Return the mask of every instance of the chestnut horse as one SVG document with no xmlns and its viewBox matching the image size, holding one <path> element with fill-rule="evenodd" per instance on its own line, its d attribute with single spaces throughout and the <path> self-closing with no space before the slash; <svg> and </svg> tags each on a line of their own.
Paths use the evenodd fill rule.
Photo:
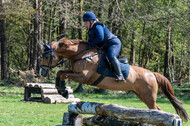
<svg viewBox="0 0 190 126">
<path fill-rule="evenodd" d="M 88 43 L 81 40 L 70 40 L 66 38 L 62 38 L 57 42 L 52 42 L 51 45 L 54 54 L 48 54 L 42 59 L 42 69 L 41 73 L 48 72 L 50 68 L 56 66 L 61 59 L 66 58 L 71 61 L 72 66 L 72 70 L 68 71 L 62 71 L 57 72 L 57 76 L 62 81 L 68 78 L 74 80 L 72 81 L 78 82 L 83 84 L 92 85 L 101 75 L 96 72 L 98 67 L 95 62 L 99 63 L 101 58 L 101 54 L 96 55 L 97 49 L 93 47 L 90 52 L 86 50 Z M 96 86 L 103 89 L 115 90 L 128 91 L 133 91 L 139 99 L 147 105 L 149 109 L 154 109 L 161 110 L 156 104 L 157 95 L 158 87 L 161 87 L 161 90 L 170 101 L 177 113 L 184 121 L 188 121 L 189 119 L 188 115 L 186 111 L 182 106 L 182 103 L 174 96 L 174 92 L 172 87 L 168 79 L 162 75 L 158 73 L 152 72 L 148 70 L 141 67 L 134 66 L 130 66 L 130 69 L 128 77 L 125 81 L 117 82 L 116 83 L 115 78 L 110 77 L 106 77 L 99 83 Z M 88 60 L 87 56 L 90 55 L 92 60 Z M 49 58 L 53 56 L 53 58 Z"/>
</svg>

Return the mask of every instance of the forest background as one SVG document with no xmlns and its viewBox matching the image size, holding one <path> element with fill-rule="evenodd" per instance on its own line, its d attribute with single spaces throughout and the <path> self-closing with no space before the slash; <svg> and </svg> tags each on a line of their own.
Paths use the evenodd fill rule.
<svg viewBox="0 0 190 126">
<path fill-rule="evenodd" d="M 26 71 L 33 70 L 37 78 L 41 78 L 38 76 L 41 59 L 40 57 L 43 51 L 42 42 L 49 44 L 53 41 L 57 41 L 61 38 L 66 37 L 70 39 L 81 39 L 86 40 L 86 34 L 87 30 L 85 29 L 82 17 L 85 12 L 90 11 L 94 12 L 97 16 L 97 18 L 107 26 L 111 32 L 118 36 L 122 43 L 122 48 L 119 57 L 128 57 L 130 64 L 146 68 L 152 71 L 161 73 L 168 78 L 171 82 L 179 85 L 184 84 L 190 84 L 190 14 L 190 0 L 0 0 L 0 27 L 1 57 L 1 80 L 9 81 L 13 79 L 13 83 L 18 78 L 19 70 Z M 65 64 L 66 68 L 69 63 Z"/>
</svg>

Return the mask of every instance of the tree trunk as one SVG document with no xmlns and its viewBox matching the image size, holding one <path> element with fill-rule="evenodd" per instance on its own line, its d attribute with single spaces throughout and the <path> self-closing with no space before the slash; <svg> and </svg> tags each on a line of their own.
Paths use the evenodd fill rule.
<svg viewBox="0 0 190 126">
<path fill-rule="evenodd" d="M 188 36 L 188 41 L 189 39 L 188 44 L 188 59 L 190 59 L 190 36 Z M 189 86 L 190 84 L 190 69 L 188 70 L 189 74 L 189 81 L 188 79 L 189 82 Z M 190 60 L 188 60 L 188 63 L 190 67 Z M 190 10 L 190 7 L 189 8 Z"/>
<path fill-rule="evenodd" d="M 183 40 L 182 44 L 181 47 L 182 45 L 181 54 L 180 67 L 179 76 L 179 80 L 178 80 L 181 86 L 182 82 L 183 74 L 182 76 L 183 63 L 183 59 L 184 51 L 183 53 L 184 47 L 184 40 Z"/>
<path fill-rule="evenodd" d="M 73 22 L 73 24 L 71 28 L 71 39 L 77 39 L 78 38 L 77 35 L 78 31 L 77 33 L 78 28 L 77 30 L 76 26 L 73 26 L 78 23 L 76 20 Z M 76 9 L 76 7 L 77 3 L 76 5 L 77 1 L 75 0 L 74 0 L 71 2 L 72 6 L 71 10 L 75 13 L 80 12 L 80 11 Z M 78 15 L 75 16 L 78 17 Z M 80 6 L 79 7 L 80 9 Z M 80 15 L 80 14 L 79 13 L 79 15 Z"/>
<path fill-rule="evenodd" d="M 190 47 L 189 47 L 188 52 L 189 55 L 188 56 L 189 58 L 187 59 L 190 59 Z M 190 68 L 189 70 L 189 86 L 190 84 Z M 189 46 L 190 46 L 190 39 L 189 41 Z M 189 67 L 190 65 L 190 60 L 189 61 Z"/>
<path fill-rule="evenodd" d="M 113 13 L 113 9 L 115 2 L 113 0 L 109 0 L 109 3 L 113 3 L 114 4 L 109 4 L 108 13 L 108 17 L 107 24 L 109 25 L 107 25 L 109 30 L 112 32 L 113 32 L 112 27 Z"/>
<path fill-rule="evenodd" d="M 33 69 L 32 68 L 33 56 L 33 51 L 32 53 L 33 49 L 33 35 L 34 37 L 33 33 L 34 34 L 31 30 L 33 26 L 34 25 L 30 24 L 27 26 L 29 27 L 28 31 L 29 37 L 28 52 L 28 62 L 29 70 Z"/>
<path fill-rule="evenodd" d="M 42 15 L 42 0 L 38 0 L 38 5 L 39 3 L 38 10 L 38 21 L 39 19 L 38 24 L 38 28 L 39 26 L 38 33 L 38 41 L 37 46 L 38 50 L 37 55 L 37 73 L 39 73 L 41 60 L 40 55 L 41 53 L 40 52 L 42 49 L 40 45 L 42 40 L 42 35 L 41 37 L 42 33 L 42 17 L 41 19 Z"/>
<path fill-rule="evenodd" d="M 68 6 L 65 6 L 67 2 L 67 0 L 63 1 L 63 0 L 60 1 L 61 4 L 60 5 L 64 7 L 63 10 L 63 12 L 60 12 L 59 15 L 59 32 L 58 39 L 60 39 L 64 37 L 66 37 L 66 7 Z"/>
<path fill-rule="evenodd" d="M 1 50 L 1 80 L 6 80 L 7 78 L 7 68 L 6 64 L 7 66 L 7 61 L 6 57 L 7 53 L 6 43 L 5 28 L 4 16 L 3 13 L 4 13 L 3 6 L 3 0 L 0 0 L 0 14 L 1 12 L 0 19 L 0 34 Z"/>
<path fill-rule="evenodd" d="M 103 8 L 104 2 L 103 0 L 99 0 L 99 1 L 98 14 L 99 15 L 97 15 L 100 20 L 102 19 L 103 12 Z"/>
<path fill-rule="evenodd" d="M 138 65 L 141 66 L 142 66 L 141 53 L 142 46 L 144 41 L 144 36 L 146 23 L 144 20 L 143 24 L 142 37 L 139 47 L 139 58 Z"/>
<path fill-rule="evenodd" d="M 170 39 L 171 35 L 170 37 L 171 33 L 171 26 L 172 20 L 170 17 L 167 22 L 167 38 L 165 43 L 166 47 L 165 55 L 164 64 L 164 75 L 166 78 L 170 80 L 170 75 L 169 74 L 170 70 L 169 69 L 169 65 L 170 51 Z"/>
<path fill-rule="evenodd" d="M 36 73 L 37 71 L 38 73 L 39 68 L 38 63 L 39 65 L 39 51 L 40 35 L 40 25 L 41 27 L 40 22 L 40 12 L 41 0 L 36 0 L 36 3 L 34 3 L 34 8 L 35 8 L 37 12 L 35 13 L 34 24 L 34 36 L 33 51 L 33 60 L 32 67 Z"/>
<path fill-rule="evenodd" d="M 120 0 L 116 0 L 116 8 L 117 6 L 116 11 L 116 15 L 115 15 L 117 20 L 115 22 L 114 29 L 116 30 L 114 30 L 116 35 L 119 37 L 117 38 L 121 38 L 120 32 L 121 22 L 121 12 L 120 7 L 121 1 Z"/>
<path fill-rule="evenodd" d="M 175 72 L 176 74 L 175 67 L 175 52 L 174 45 L 173 41 L 171 41 L 171 45 L 172 57 L 171 61 L 172 63 L 171 70 L 172 68 L 172 73 L 171 80 L 172 82 L 175 81 Z"/>
<path fill-rule="evenodd" d="M 83 3 L 84 1 L 83 0 L 79 0 L 80 6 L 79 7 L 79 11 L 80 13 L 78 17 L 80 27 L 79 25 L 78 34 L 79 39 L 82 39 L 82 20 L 83 22 L 82 17 L 82 13 Z"/>
<path fill-rule="evenodd" d="M 56 32 L 55 25 L 56 27 L 55 20 L 54 16 L 56 12 L 56 6 L 55 8 L 56 4 L 57 3 L 53 3 L 53 7 L 52 5 L 53 9 L 52 14 L 52 23 L 50 28 L 52 28 L 50 30 L 51 34 L 50 32 L 51 36 L 49 43 L 50 41 L 50 43 L 54 40 L 55 36 L 55 30 Z"/>
<path fill-rule="evenodd" d="M 135 37 L 135 33 L 134 30 L 131 36 L 131 48 L 130 59 L 129 63 L 132 65 L 136 64 L 135 63 L 135 45 L 134 41 Z"/>
<path fill-rule="evenodd" d="M 81 84 L 79 84 L 77 88 L 74 92 L 76 93 L 77 91 L 77 93 L 80 92 L 84 92 L 83 85 Z"/>
<path fill-rule="evenodd" d="M 48 33 L 48 42 L 50 42 L 52 41 L 52 30 L 51 32 L 52 28 L 52 23 L 53 15 L 52 17 L 53 13 L 52 7 L 53 7 L 52 3 L 51 2 L 50 8 L 51 8 L 49 13 L 51 14 L 49 14 L 50 16 L 48 24 L 49 23 L 48 27 L 49 25 L 48 30 L 49 30 Z M 50 43 L 48 43 L 48 44 L 49 44 Z"/>
<path fill-rule="evenodd" d="M 42 24 L 43 30 L 41 38 L 42 36 L 42 42 L 46 43 L 47 45 L 46 40 L 47 42 L 47 33 L 48 29 L 47 28 L 47 24 L 48 20 L 46 16 L 47 15 L 47 11 L 43 11 L 43 20 Z"/>
</svg>

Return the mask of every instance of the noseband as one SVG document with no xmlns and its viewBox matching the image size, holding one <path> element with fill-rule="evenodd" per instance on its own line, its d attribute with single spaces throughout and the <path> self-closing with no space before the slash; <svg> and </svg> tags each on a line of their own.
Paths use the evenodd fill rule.
<svg viewBox="0 0 190 126">
<path fill-rule="evenodd" d="M 50 59 L 48 63 L 48 65 L 41 65 L 40 68 L 46 72 L 50 71 L 49 70 L 50 69 L 50 70 L 54 67 L 52 67 L 52 63 L 54 55 L 52 50 L 45 52 L 42 54 L 42 57 L 44 57 L 49 54 L 50 54 Z M 43 69 L 45 68 L 49 68 L 49 69 Z"/>
</svg>

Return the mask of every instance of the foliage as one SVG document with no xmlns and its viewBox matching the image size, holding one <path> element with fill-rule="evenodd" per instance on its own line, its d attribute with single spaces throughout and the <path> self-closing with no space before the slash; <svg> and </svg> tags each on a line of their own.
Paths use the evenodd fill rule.
<svg viewBox="0 0 190 126">
<path fill-rule="evenodd" d="M 132 45 L 134 46 L 135 52 L 135 64 L 148 69 L 159 72 L 163 74 L 165 62 L 166 42 L 168 39 L 168 21 L 171 20 L 171 27 L 169 61 L 169 70 L 171 78 L 171 81 L 176 81 L 180 78 L 189 77 L 189 44 L 190 39 L 189 36 L 190 23 L 189 14 L 190 9 L 188 0 L 179 1 L 169 0 L 170 1 L 156 0 L 149 1 L 145 0 L 130 0 L 126 1 L 118 0 L 100 0 L 96 1 L 88 0 L 75 0 L 71 1 L 67 0 L 63 1 L 59 0 L 39 0 L 35 1 L 17 0 L 11 0 L 4 3 L 4 11 L 6 26 L 7 47 L 8 51 L 7 55 L 8 65 L 7 63 L 8 70 L 13 69 L 17 71 L 20 70 L 24 71 L 27 70 L 31 70 L 33 67 L 32 63 L 34 59 L 34 45 L 36 32 L 34 26 L 35 26 L 34 19 L 39 21 L 39 34 L 40 36 L 37 48 L 42 49 L 40 44 L 42 41 L 48 44 L 59 39 L 64 36 L 73 39 L 77 39 L 81 38 L 86 41 L 86 30 L 83 26 L 82 15 L 87 11 L 93 11 L 97 16 L 101 22 L 105 23 L 110 30 L 122 40 L 122 49 L 119 57 L 132 57 Z M 40 61 L 39 57 L 42 51 L 38 52 L 38 71 L 39 69 Z M 42 3 L 38 5 L 40 7 L 36 9 L 37 1 Z M 10 76 L 13 76 L 10 71 Z"/>
<path fill-rule="evenodd" d="M 24 71 L 19 70 L 19 77 L 20 79 L 23 83 L 24 86 L 27 82 L 28 83 L 32 82 L 30 83 L 35 82 L 39 82 L 41 81 L 37 78 L 35 73 L 33 69 L 32 70 Z"/>
<path fill-rule="evenodd" d="M 6 84 L 6 82 L 4 81 L 0 81 L 0 86 L 5 86 Z"/>
</svg>

